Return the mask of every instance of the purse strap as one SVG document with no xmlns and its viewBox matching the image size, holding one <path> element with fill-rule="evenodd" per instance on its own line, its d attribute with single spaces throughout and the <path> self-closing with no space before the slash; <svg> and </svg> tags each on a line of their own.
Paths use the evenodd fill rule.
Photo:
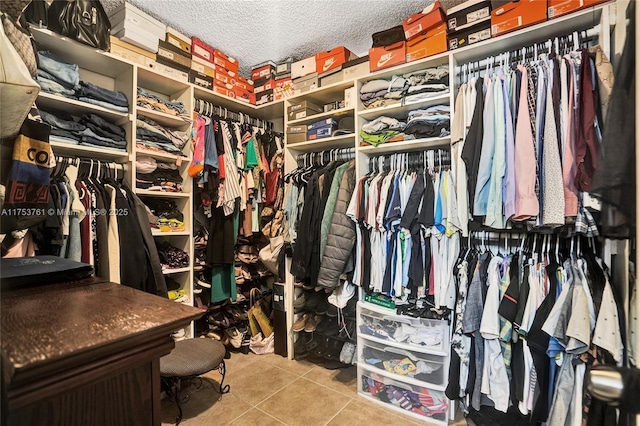
<svg viewBox="0 0 640 426">
<path fill-rule="evenodd" d="M 257 301 L 262 295 L 261 291 L 257 288 L 252 288 L 250 291 L 250 306 L 252 306 L 253 307 Z"/>
</svg>

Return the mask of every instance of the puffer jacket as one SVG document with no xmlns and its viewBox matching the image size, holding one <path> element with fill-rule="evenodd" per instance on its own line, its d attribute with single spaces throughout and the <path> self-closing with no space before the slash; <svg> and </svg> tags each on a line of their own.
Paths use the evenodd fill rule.
<svg viewBox="0 0 640 426">
<path fill-rule="evenodd" d="M 332 218 L 326 245 L 322 259 L 318 279 L 318 286 L 331 289 L 336 288 L 339 284 L 339 278 L 343 271 L 351 254 L 356 238 L 355 223 L 347 216 L 346 212 L 355 187 L 355 161 L 351 160 L 348 168 L 342 177 L 334 212 Z"/>
</svg>

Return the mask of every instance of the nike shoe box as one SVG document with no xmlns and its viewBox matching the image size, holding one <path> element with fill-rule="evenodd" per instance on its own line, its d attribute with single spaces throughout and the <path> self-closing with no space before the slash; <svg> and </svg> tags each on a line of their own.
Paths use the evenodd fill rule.
<svg viewBox="0 0 640 426">
<path fill-rule="evenodd" d="M 111 34 L 115 35 L 127 42 L 156 53 L 158 40 L 165 40 L 166 30 L 166 25 L 129 3 L 125 2 L 110 12 L 108 16 L 111 24 Z M 149 41 L 154 44 L 148 45 Z"/>
<path fill-rule="evenodd" d="M 275 79 L 276 75 L 276 64 L 272 61 L 267 61 L 260 64 L 256 65 L 252 67 L 251 78 L 254 82 L 255 85 L 262 85 L 266 81 L 271 79 Z"/>
<path fill-rule="evenodd" d="M 469 0 L 451 8 L 447 12 L 447 27 L 450 33 L 456 31 L 460 31 L 475 25 L 486 20 L 490 20 L 491 16 L 492 6 L 490 0 Z"/>
<path fill-rule="evenodd" d="M 347 62 L 342 66 L 343 80 L 349 80 L 353 79 L 358 78 L 369 73 L 370 72 L 369 57 L 368 55 Z"/>
<path fill-rule="evenodd" d="M 288 58 L 288 59 L 284 61 L 277 64 L 276 67 L 276 77 L 279 78 L 286 75 L 291 74 L 291 69 L 293 61 L 294 62 L 292 58 Z"/>
<path fill-rule="evenodd" d="M 218 66 L 214 66 L 215 71 L 214 80 L 218 82 L 221 85 L 229 85 L 230 87 L 234 87 L 236 83 L 237 77 L 237 73 L 228 70 L 222 67 Z"/>
<path fill-rule="evenodd" d="M 433 4 L 424 9 L 421 13 L 415 14 L 405 19 L 402 24 L 404 31 L 405 38 L 407 41 L 422 34 L 426 31 L 445 22 L 445 15 L 440 5 L 440 2 L 436 0 Z"/>
<path fill-rule="evenodd" d="M 177 68 L 180 69 L 183 67 L 190 69 L 191 67 L 191 59 L 192 55 L 183 51 L 179 48 L 163 40 L 159 40 L 159 44 L 158 51 L 155 58 L 159 61 L 164 60 L 169 62 L 169 66 L 174 64 L 178 66 Z"/>
<path fill-rule="evenodd" d="M 180 49 L 186 53 L 191 55 L 191 39 L 188 37 L 180 33 L 176 30 L 170 27 L 166 27 L 166 34 L 165 41 Z"/>
<path fill-rule="evenodd" d="M 128 61 L 136 63 L 143 66 L 148 66 L 155 62 L 155 55 L 149 51 L 138 47 L 132 44 L 126 42 L 114 36 L 110 36 L 110 42 L 111 46 L 110 53 Z"/>
<path fill-rule="evenodd" d="M 288 120 L 290 121 L 299 119 L 303 119 L 316 114 L 322 113 L 323 110 L 322 107 L 316 104 L 306 100 L 290 105 L 287 109 Z"/>
<path fill-rule="evenodd" d="M 449 34 L 447 38 L 448 42 L 448 49 L 453 50 L 491 38 L 491 20 L 488 18 L 462 30 L 459 30 Z"/>
<path fill-rule="evenodd" d="M 258 106 L 268 103 L 273 101 L 273 96 L 274 90 L 272 89 L 260 93 L 258 94 L 254 93 L 255 99 L 255 105 Z"/>
<path fill-rule="evenodd" d="M 406 62 L 410 62 L 414 61 L 447 51 L 447 25 L 443 23 L 438 26 L 432 28 L 406 42 Z"/>
<path fill-rule="evenodd" d="M 215 68 L 213 64 L 199 57 L 192 55 L 191 69 L 196 71 L 201 74 L 204 74 L 213 78 L 215 75 Z"/>
<path fill-rule="evenodd" d="M 214 84 L 213 89 L 214 92 L 227 97 L 234 98 L 235 94 L 233 90 L 225 87 Z"/>
<path fill-rule="evenodd" d="M 276 80 L 270 79 L 266 81 L 266 82 L 259 86 L 258 85 L 254 85 L 254 93 L 258 94 L 265 91 L 272 90 L 276 87 Z"/>
<path fill-rule="evenodd" d="M 196 37 L 192 37 L 192 55 L 203 59 L 209 63 L 213 64 L 214 60 L 214 53 L 215 49 Z"/>
<path fill-rule="evenodd" d="M 236 79 L 236 83 L 235 86 L 242 90 L 249 91 L 247 92 L 253 93 L 254 91 L 254 82 L 240 75 L 238 75 Z"/>
<path fill-rule="evenodd" d="M 506 33 L 542 22 L 546 21 L 547 17 L 547 0 L 491 0 L 493 9 L 491 13 L 491 29 L 492 37 L 496 37 Z"/>
<path fill-rule="evenodd" d="M 552 19 L 561 16 L 589 7 L 608 1 L 609 0 L 548 0 L 548 19 Z"/>
<path fill-rule="evenodd" d="M 189 72 L 189 82 L 194 84 L 211 90 L 213 89 L 214 81 L 213 77 L 209 76 L 205 74 L 202 74 L 192 69 Z"/>
<path fill-rule="evenodd" d="M 223 68 L 229 71 L 231 71 L 237 74 L 239 67 L 239 63 L 236 59 L 229 56 L 224 53 L 220 50 L 214 49 L 214 59 L 213 61 L 215 65 Z"/>
<path fill-rule="evenodd" d="M 233 84 L 229 83 L 224 83 L 219 80 L 215 78 L 214 77 L 213 84 L 214 82 L 214 87 L 223 88 L 229 91 L 233 92 L 235 87 Z"/>
<path fill-rule="evenodd" d="M 300 94 L 308 91 L 313 90 L 319 87 L 319 83 L 318 74 L 314 72 L 314 73 L 303 77 L 297 78 L 292 79 L 294 90 L 294 94 Z M 293 72 L 292 75 L 293 78 Z"/>
<path fill-rule="evenodd" d="M 292 63 L 291 68 L 291 76 L 294 80 L 298 78 L 306 76 L 310 74 L 316 73 L 316 60 L 314 56 Z"/>
<path fill-rule="evenodd" d="M 327 138 L 332 136 L 333 131 L 337 130 L 338 123 L 335 119 L 329 118 L 324 120 L 314 123 L 308 126 L 307 133 L 307 140 L 315 140 L 320 139 Z"/>
<path fill-rule="evenodd" d="M 372 72 L 398 65 L 406 62 L 406 42 L 402 41 L 389 46 L 376 47 L 369 50 L 370 64 L 370 72 Z"/>
<path fill-rule="evenodd" d="M 339 67 L 347 61 L 357 58 L 358 57 L 343 46 L 340 46 L 328 51 L 316 53 L 315 57 L 316 61 L 316 71 L 318 74 L 322 74 Z"/>
<path fill-rule="evenodd" d="M 240 88 L 242 87 L 235 86 L 233 91 L 235 96 L 236 100 L 249 104 L 251 103 L 253 93 L 252 93 L 247 90 Z"/>
<path fill-rule="evenodd" d="M 286 143 L 296 143 L 305 142 L 307 139 L 307 126 L 303 125 L 299 126 L 287 126 L 286 139 Z"/>
</svg>

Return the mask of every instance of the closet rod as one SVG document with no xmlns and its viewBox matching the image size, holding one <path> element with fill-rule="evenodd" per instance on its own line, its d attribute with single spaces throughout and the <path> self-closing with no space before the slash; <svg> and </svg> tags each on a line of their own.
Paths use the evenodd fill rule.
<svg viewBox="0 0 640 426">
<path fill-rule="evenodd" d="M 561 38 L 570 36 L 574 38 L 574 46 L 577 46 L 578 40 L 575 39 L 579 33 L 586 33 L 587 39 L 601 35 L 600 26 L 599 24 L 590 29 L 581 31 L 575 31 L 570 34 L 555 37 L 551 39 L 513 50 L 485 58 L 479 61 L 469 61 L 461 65 L 455 66 L 455 74 L 458 75 L 464 70 L 464 65 L 473 65 L 474 69 L 481 70 L 495 64 L 495 61 L 499 59 L 501 55 L 507 55 L 516 54 L 520 57 L 522 50 L 533 49 L 537 50 L 538 46 L 547 44 L 547 50 L 543 53 L 549 53 L 553 45 L 554 47 L 554 42 Z"/>
<path fill-rule="evenodd" d="M 222 107 L 201 99 L 194 98 L 194 112 L 211 117 L 216 116 L 225 119 L 230 119 L 245 125 L 245 123 L 268 130 L 273 130 L 273 123 L 262 119 L 252 117 L 247 114 L 240 112 L 230 111 L 226 108 Z"/>
</svg>

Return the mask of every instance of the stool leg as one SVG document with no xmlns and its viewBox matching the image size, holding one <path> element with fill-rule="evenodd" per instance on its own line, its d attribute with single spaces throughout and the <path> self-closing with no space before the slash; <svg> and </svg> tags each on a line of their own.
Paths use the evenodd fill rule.
<svg viewBox="0 0 640 426">
<path fill-rule="evenodd" d="M 219 391 L 221 394 L 225 394 L 229 392 L 230 390 L 230 385 L 227 385 L 229 384 L 223 386 L 224 379 L 226 374 L 226 367 L 224 359 L 223 359 L 219 365 L 218 370 L 221 375 L 221 379 L 219 387 Z"/>
<path fill-rule="evenodd" d="M 178 377 L 172 377 L 168 378 L 162 378 L 164 384 L 167 389 L 167 396 L 170 401 L 176 404 L 179 412 L 176 418 L 176 426 L 180 424 L 183 416 L 183 413 L 180 400 L 180 388 L 179 390 L 180 378 Z"/>
</svg>

